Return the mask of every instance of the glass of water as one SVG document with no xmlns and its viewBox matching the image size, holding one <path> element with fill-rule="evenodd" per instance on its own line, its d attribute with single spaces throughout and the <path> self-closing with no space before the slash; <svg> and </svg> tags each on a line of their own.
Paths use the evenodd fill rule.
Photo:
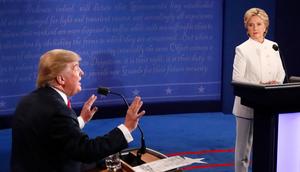
<svg viewBox="0 0 300 172">
<path fill-rule="evenodd" d="M 109 155 L 109 156 L 105 158 L 105 163 L 108 171 L 110 172 L 114 172 L 121 171 L 122 166 L 121 164 L 120 157 L 119 153 L 117 153 L 115 154 Z"/>
</svg>

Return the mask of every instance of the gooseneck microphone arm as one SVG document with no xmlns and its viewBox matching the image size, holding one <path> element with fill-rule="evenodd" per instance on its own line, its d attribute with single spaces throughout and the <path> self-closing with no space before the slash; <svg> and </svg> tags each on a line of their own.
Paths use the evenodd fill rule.
<svg viewBox="0 0 300 172">
<path fill-rule="evenodd" d="M 280 58 L 282 62 L 283 68 L 285 72 L 285 80 L 288 84 L 289 82 L 289 78 L 287 69 L 286 65 L 285 60 L 278 46 L 279 45 L 273 44 L 272 48 L 276 51 L 280 52 L 279 53 Z"/>
<path fill-rule="evenodd" d="M 146 149 L 145 141 L 143 132 L 139 124 L 137 126 L 141 134 L 141 146 L 139 150 L 137 152 L 138 157 L 142 157 L 140 156 L 145 153 Z M 121 94 L 113 92 L 110 91 L 110 94 L 112 94 L 120 96 L 123 100 L 129 109 L 129 105 L 124 96 Z"/>
<path fill-rule="evenodd" d="M 122 94 L 110 91 L 110 89 L 103 87 L 99 87 L 97 91 L 97 93 L 103 95 L 107 96 L 109 94 L 113 94 L 121 97 L 129 109 L 129 105 L 127 101 L 123 95 Z M 139 157 L 140 158 L 142 154 L 144 154 L 146 151 L 146 147 L 145 143 L 144 134 L 139 124 L 137 124 L 137 126 L 140 132 L 141 136 L 141 146 L 139 150 L 137 152 L 137 157 Z"/>
</svg>

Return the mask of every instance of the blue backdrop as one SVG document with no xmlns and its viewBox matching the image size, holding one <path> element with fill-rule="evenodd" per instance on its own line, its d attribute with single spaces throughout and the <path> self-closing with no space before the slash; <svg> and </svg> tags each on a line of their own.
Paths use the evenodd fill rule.
<svg viewBox="0 0 300 172">
<path fill-rule="evenodd" d="M 0 56 L 0 115 L 7 114 L 12 114 L 17 103 L 21 97 L 34 89 L 39 58 L 46 51 L 56 48 L 62 48 L 75 51 L 82 57 L 81 66 L 85 73 L 82 83 L 84 90 L 72 99 L 74 108 L 81 106 L 90 95 L 96 93 L 96 88 L 100 86 L 109 87 L 117 92 L 123 93 L 128 100 L 132 99 L 136 94 L 142 96 L 145 103 L 188 101 L 194 100 L 199 101 L 221 100 L 222 27 L 223 1 L 219 0 L 193 0 L 185 1 L 177 0 L 163 1 L 157 0 L 145 1 L 135 0 L 119 1 L 115 0 L 107 1 L 68 1 L 52 0 L 32 1 L 12 0 L 0 2 L 0 29 L 1 33 Z M 112 105 L 122 103 L 119 98 L 111 96 L 99 98 L 97 103 Z"/>
</svg>

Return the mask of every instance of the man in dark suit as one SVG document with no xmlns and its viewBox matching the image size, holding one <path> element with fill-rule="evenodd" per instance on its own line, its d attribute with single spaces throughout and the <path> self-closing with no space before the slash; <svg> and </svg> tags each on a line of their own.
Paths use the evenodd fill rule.
<svg viewBox="0 0 300 172">
<path fill-rule="evenodd" d="M 39 65 L 37 80 L 37 89 L 28 95 L 24 97 L 18 105 L 15 112 L 12 129 L 12 147 L 11 170 L 15 172 L 58 171 L 68 171 L 73 172 L 80 171 L 81 162 L 93 162 L 115 153 L 127 147 L 129 142 L 133 140 L 131 133 L 137 126 L 139 118 L 145 114 L 145 111 L 139 111 L 143 103 L 140 97 L 135 97 L 127 112 L 124 123 L 113 129 L 108 134 L 91 139 L 81 129 L 85 123 L 89 121 L 97 110 L 97 108 L 92 106 L 97 97 L 93 95 L 86 101 L 78 118 L 76 114 L 68 105 L 68 98 L 81 91 L 81 78 L 84 74 L 79 65 L 80 57 L 79 55 L 71 51 L 60 49 L 56 49 L 47 52 L 41 57 Z"/>
</svg>

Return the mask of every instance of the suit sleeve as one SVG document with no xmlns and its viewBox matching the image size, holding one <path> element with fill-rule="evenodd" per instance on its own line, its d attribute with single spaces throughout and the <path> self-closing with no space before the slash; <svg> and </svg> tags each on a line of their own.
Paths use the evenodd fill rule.
<svg viewBox="0 0 300 172">
<path fill-rule="evenodd" d="M 278 71 L 276 79 L 277 82 L 282 83 L 283 83 L 284 79 L 286 74 L 284 68 L 283 69 L 283 64 L 279 54 L 278 52 L 278 57 L 279 61 L 278 66 Z"/>
<path fill-rule="evenodd" d="M 235 56 L 233 66 L 232 80 L 235 81 L 245 82 L 246 80 L 244 79 L 246 68 L 246 60 L 241 50 L 237 47 L 235 51 Z"/>
<path fill-rule="evenodd" d="M 122 150 L 122 149 L 127 148 L 128 144 L 123 134 L 119 128 L 115 128 L 108 133 L 103 136 L 99 136 L 93 139 L 89 138 L 87 134 L 83 132 L 80 128 L 75 114 L 70 114 L 70 111 L 66 110 L 58 113 L 60 114 L 55 116 L 52 122 L 51 131 L 51 139 L 54 144 L 56 150 L 58 149 L 71 159 L 84 162 L 90 162 L 95 161 Z"/>
</svg>

